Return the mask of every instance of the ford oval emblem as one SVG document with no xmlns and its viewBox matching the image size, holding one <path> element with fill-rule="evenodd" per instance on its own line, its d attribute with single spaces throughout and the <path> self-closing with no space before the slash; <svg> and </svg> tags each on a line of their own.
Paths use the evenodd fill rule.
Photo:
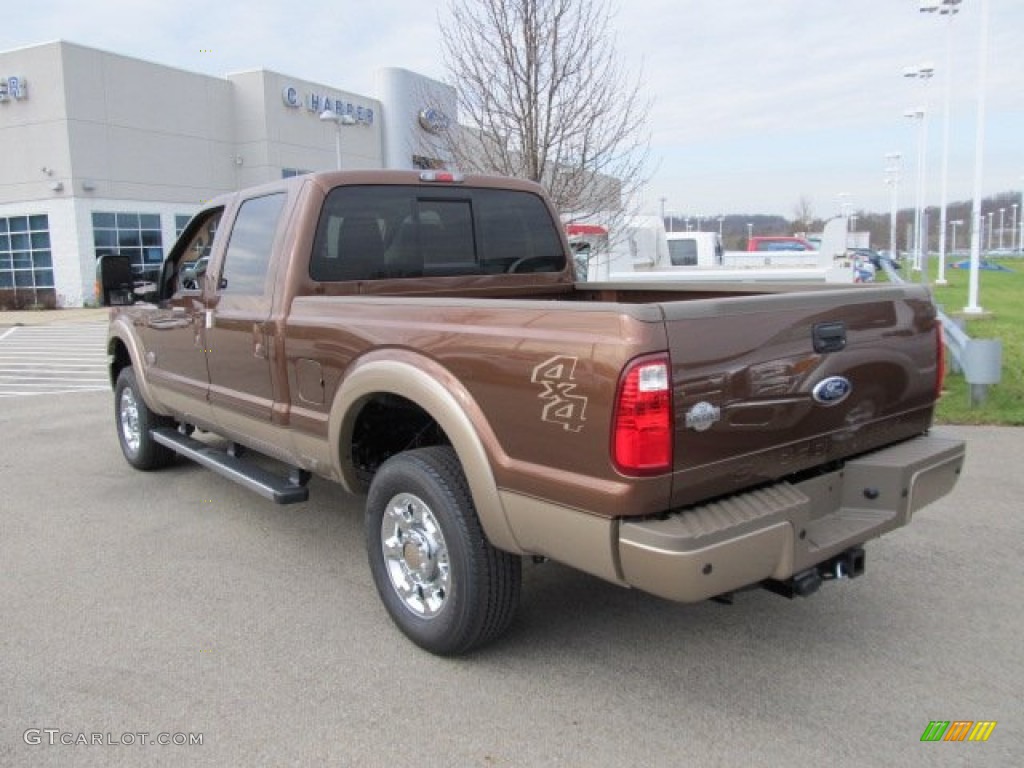
<svg viewBox="0 0 1024 768">
<path fill-rule="evenodd" d="M 851 394 L 853 387 L 849 380 L 840 376 L 832 376 L 821 381 L 813 388 L 812 393 L 814 400 L 826 406 L 833 406 L 842 402 Z"/>
</svg>

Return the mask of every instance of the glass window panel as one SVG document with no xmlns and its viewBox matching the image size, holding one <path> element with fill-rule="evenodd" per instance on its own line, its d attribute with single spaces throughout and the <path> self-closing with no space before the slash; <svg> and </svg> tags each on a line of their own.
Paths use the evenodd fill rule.
<svg viewBox="0 0 1024 768">
<path fill-rule="evenodd" d="M 0 288 L 13 288 L 13 273 L 9 271 L 4 271 L 0 270 Z"/>
<path fill-rule="evenodd" d="M 117 241 L 118 247 L 123 248 L 137 247 L 141 245 L 140 233 L 136 230 L 118 230 L 117 235 Z"/>
<path fill-rule="evenodd" d="M 163 260 L 163 250 L 159 247 L 144 247 L 145 261 L 149 264 L 160 264 Z"/>
<path fill-rule="evenodd" d="M 259 296 L 263 294 L 277 223 L 286 198 L 283 192 L 249 200 L 242 205 L 231 232 L 225 261 L 224 274 L 227 293 Z"/>
<path fill-rule="evenodd" d="M 116 231 L 112 230 L 94 230 L 94 244 L 97 249 L 101 249 L 111 250 L 116 248 Z"/>
<path fill-rule="evenodd" d="M 139 218 L 140 220 L 140 225 L 142 229 L 150 229 L 159 231 L 161 228 L 160 214 L 140 214 Z"/>
<path fill-rule="evenodd" d="M 31 255 L 27 252 L 14 252 L 12 255 L 12 264 L 15 269 L 24 268 L 29 268 L 32 266 Z"/>
<path fill-rule="evenodd" d="M 141 241 L 143 246 L 162 248 L 162 239 L 160 231 L 143 231 L 141 234 Z"/>
<path fill-rule="evenodd" d="M 12 269 L 12 258 L 10 253 L 0 253 L 0 270 L 8 270 Z"/>
<path fill-rule="evenodd" d="M 5 218 L 0 218 L 0 233 L 6 233 L 9 231 L 8 224 L 8 220 Z"/>
<path fill-rule="evenodd" d="M 33 252 L 33 262 L 36 267 L 45 267 L 47 268 L 52 267 L 52 256 L 51 251 L 47 250 Z"/>
<path fill-rule="evenodd" d="M 115 215 L 112 213 L 92 212 L 93 228 L 114 228 L 116 225 Z"/>
<path fill-rule="evenodd" d="M 140 225 L 139 220 L 139 214 L 135 213 L 115 213 L 116 221 L 116 225 L 119 229 L 124 228 L 138 229 Z"/>
<path fill-rule="evenodd" d="M 9 227 L 11 232 L 26 232 L 28 229 L 28 221 L 27 217 L 21 216 L 9 218 Z"/>
<path fill-rule="evenodd" d="M 41 214 L 37 215 L 29 216 L 29 226 L 31 230 L 40 231 L 48 230 L 48 218 L 46 214 Z"/>
<path fill-rule="evenodd" d="M 0 252 L 8 252 L 11 250 L 10 241 L 10 236 L 5 233 L 0 234 Z"/>
<path fill-rule="evenodd" d="M 14 271 L 14 278 L 15 286 L 20 288 L 23 287 L 27 287 L 31 288 L 33 286 L 32 277 L 32 272 L 28 270 Z"/>
<path fill-rule="evenodd" d="M 42 249 L 46 249 L 50 247 L 50 240 L 48 232 L 33 232 L 30 237 L 33 250 Z"/>
<path fill-rule="evenodd" d="M 52 270 L 35 270 L 34 275 L 35 283 L 36 287 L 41 287 L 50 288 L 54 287 L 53 275 Z"/>
<path fill-rule="evenodd" d="M 28 250 L 30 246 L 30 240 L 28 234 L 19 234 L 11 234 L 11 250 Z"/>
</svg>

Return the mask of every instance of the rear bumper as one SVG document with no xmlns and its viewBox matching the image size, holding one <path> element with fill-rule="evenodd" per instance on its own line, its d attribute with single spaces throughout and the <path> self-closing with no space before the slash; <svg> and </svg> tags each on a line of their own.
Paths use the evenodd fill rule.
<svg viewBox="0 0 1024 768">
<path fill-rule="evenodd" d="M 909 523 L 915 512 L 952 491 L 962 469 L 966 450 L 963 441 L 929 434 L 851 460 L 840 470 L 797 483 L 786 482 L 671 513 L 663 519 L 620 523 L 618 541 L 619 566 L 623 580 L 634 587 L 675 601 L 696 602 L 769 579 L 783 580 L 859 544 Z"/>
</svg>

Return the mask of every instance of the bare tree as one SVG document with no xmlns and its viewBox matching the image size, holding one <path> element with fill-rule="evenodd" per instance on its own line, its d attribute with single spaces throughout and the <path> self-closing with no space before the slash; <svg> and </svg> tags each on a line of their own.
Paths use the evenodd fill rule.
<svg viewBox="0 0 1024 768">
<path fill-rule="evenodd" d="M 810 231 L 814 216 L 813 204 L 810 198 L 806 195 L 801 195 L 794 208 L 794 220 L 796 224 L 802 224 L 804 233 Z"/>
<path fill-rule="evenodd" d="M 442 132 L 446 153 L 461 170 L 526 178 L 544 184 L 558 209 L 565 215 L 589 213 L 620 207 L 620 201 L 630 199 L 643 183 L 649 141 L 644 119 L 650 105 L 641 95 L 639 78 L 630 81 L 618 63 L 610 30 L 611 12 L 608 0 L 450 0 L 448 21 L 441 24 L 446 68 L 457 92 L 460 125 L 452 120 Z"/>
</svg>

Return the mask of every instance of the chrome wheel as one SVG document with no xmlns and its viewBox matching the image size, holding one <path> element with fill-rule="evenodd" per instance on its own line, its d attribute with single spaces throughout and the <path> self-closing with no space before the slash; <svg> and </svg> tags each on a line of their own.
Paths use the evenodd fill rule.
<svg viewBox="0 0 1024 768">
<path fill-rule="evenodd" d="M 429 619 L 434 617 L 443 609 L 450 592 L 450 568 L 449 555 L 445 539 L 437 520 L 430 508 L 421 498 L 409 493 L 401 493 L 390 499 L 385 508 L 381 524 L 381 546 L 385 565 L 392 587 L 406 608 L 420 618 Z"/>
<path fill-rule="evenodd" d="M 119 418 L 124 444 L 131 453 L 138 453 L 141 441 L 141 430 L 139 422 L 139 408 L 132 388 L 127 387 L 121 390 L 119 401 Z"/>
</svg>

